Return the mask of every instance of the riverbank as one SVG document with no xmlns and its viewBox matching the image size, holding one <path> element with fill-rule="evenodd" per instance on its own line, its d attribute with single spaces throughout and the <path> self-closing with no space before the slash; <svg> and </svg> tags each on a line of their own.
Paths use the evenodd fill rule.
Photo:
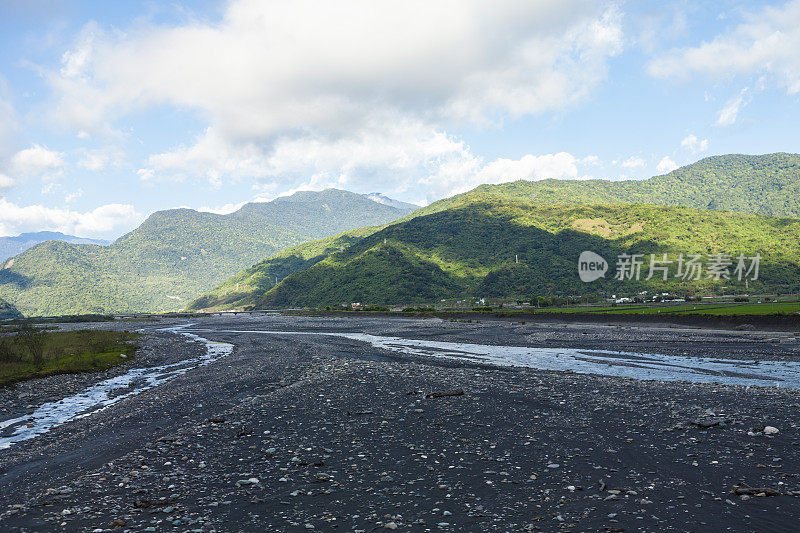
<svg viewBox="0 0 800 533">
<path fill-rule="evenodd" d="M 243 531 L 365 530 L 438 531 L 578 530 L 582 531 L 789 530 L 800 520 L 800 479 L 800 392 L 792 389 L 655 381 L 482 365 L 383 350 L 357 340 L 323 335 L 262 335 L 247 330 L 361 333 L 393 337 L 493 345 L 614 349 L 636 352 L 781 361 L 798 361 L 800 347 L 770 333 L 537 324 L 459 323 L 430 319 L 331 318 L 242 316 L 203 318 L 193 328 L 205 338 L 237 345 L 233 354 L 97 413 L 0 452 L 0 495 L 8 504 L 0 518 L 0 528 L 8 530 L 77 529 Z M 172 356 L 194 344 L 163 332 L 151 338 L 155 351 Z M 764 434 L 764 426 L 774 426 L 778 433 Z"/>
<path fill-rule="evenodd" d="M 702 328 L 745 330 L 794 331 L 800 333 L 800 314 L 737 315 L 689 314 L 685 315 L 664 313 L 660 314 L 614 313 L 569 311 L 571 312 L 536 312 L 495 310 L 491 311 L 416 311 L 400 312 L 312 310 L 275 311 L 288 316 L 331 317 L 354 317 L 405 318 L 434 317 L 444 320 L 469 320 L 473 321 L 490 320 L 498 320 L 514 322 L 528 322 L 548 324 L 668 325 Z M 259 315 L 265 312 L 252 312 Z M 239 312 L 245 314 L 251 312 Z"/>
</svg>

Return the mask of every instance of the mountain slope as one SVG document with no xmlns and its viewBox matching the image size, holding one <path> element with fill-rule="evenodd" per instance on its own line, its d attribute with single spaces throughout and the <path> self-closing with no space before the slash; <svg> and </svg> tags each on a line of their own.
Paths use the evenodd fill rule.
<svg viewBox="0 0 800 533">
<path fill-rule="evenodd" d="M 700 209 L 714 209 L 788 216 L 800 216 L 800 155 L 779 153 L 758 156 L 732 155 L 710 157 L 676 170 L 666 175 L 640 181 L 568 180 L 519 181 L 497 185 L 482 185 L 471 191 L 442 200 L 415 211 L 397 222 L 409 221 L 414 218 L 469 206 L 481 202 L 518 202 L 545 206 L 587 204 L 611 204 L 621 202 L 633 202 L 666 205 L 683 205 Z M 282 279 L 292 273 L 303 270 L 322 261 L 341 247 L 327 240 L 287 250 L 280 255 L 263 261 L 236 276 L 190 305 L 191 309 L 237 307 L 262 305 L 263 295 L 275 285 L 275 278 Z M 350 244 L 382 228 L 367 228 L 360 234 L 351 233 L 343 236 Z M 692 235 L 687 228 L 685 235 Z"/>
<path fill-rule="evenodd" d="M 287 249 L 240 272 L 217 287 L 190 303 L 186 309 L 191 311 L 204 310 L 225 309 L 255 305 L 260 296 L 272 288 L 281 280 L 294 273 L 305 270 L 337 252 L 342 251 L 386 226 L 374 226 L 361 228 Z"/>
<path fill-rule="evenodd" d="M 800 217 L 800 154 L 777 153 L 764 155 L 723 155 L 706 158 L 663 175 L 644 180 L 611 181 L 605 180 L 566 180 L 518 181 L 497 185 L 482 185 L 468 192 L 436 202 L 418 211 L 415 215 L 429 214 L 454 206 L 483 199 L 515 199 L 549 205 L 582 203 L 587 204 L 635 203 L 692 207 L 699 209 L 724 210 L 773 216 Z"/>
<path fill-rule="evenodd" d="M 0 299 L 0 320 L 5 320 L 9 319 L 22 318 L 23 316 L 16 308 L 4 300 Z"/>
<path fill-rule="evenodd" d="M 0 270 L 0 294 L 28 315 L 128 312 L 159 312 L 182 309 L 191 298 L 213 287 L 245 267 L 284 248 L 361 226 L 387 223 L 409 212 L 374 202 L 360 195 L 338 190 L 303 192 L 266 203 L 247 204 L 235 213 L 224 215 L 177 209 L 154 213 L 140 227 L 108 246 L 76 245 L 54 241 L 45 242 L 17 256 Z"/>
<path fill-rule="evenodd" d="M 333 305 L 354 301 L 379 304 L 432 302 L 444 298 L 479 297 L 515 297 L 527 300 L 530 296 L 629 293 L 641 290 L 718 291 L 724 286 L 730 290 L 745 290 L 745 281 L 704 279 L 689 282 L 678 279 L 642 281 L 612 279 L 616 256 L 626 253 L 669 255 L 727 253 L 762 254 L 760 281 L 749 283 L 752 290 L 798 291 L 800 280 L 800 220 L 772 218 L 758 215 L 704 211 L 680 207 L 620 204 L 610 205 L 545 206 L 518 200 L 484 200 L 393 224 L 281 281 L 276 287 L 249 293 L 239 300 L 224 302 L 224 306 L 264 308 Z M 583 250 L 592 250 L 609 260 L 612 273 L 591 284 L 581 282 L 577 273 L 578 257 Z M 213 300 L 198 302 L 212 307 Z"/>
<path fill-rule="evenodd" d="M 382 204 L 387 205 L 401 209 L 415 210 L 420 207 L 417 205 L 404 202 L 390 198 L 385 195 L 381 193 L 367 193 L 369 194 L 364 194 L 364 196 L 374 201 Z"/>
<path fill-rule="evenodd" d="M 43 231 L 38 232 L 26 233 L 11 237 L 0 237 L 0 262 L 4 261 L 36 245 L 49 240 L 55 240 L 77 244 L 85 244 L 108 245 L 109 241 L 85 238 L 68 235 L 59 232 Z"/>
</svg>

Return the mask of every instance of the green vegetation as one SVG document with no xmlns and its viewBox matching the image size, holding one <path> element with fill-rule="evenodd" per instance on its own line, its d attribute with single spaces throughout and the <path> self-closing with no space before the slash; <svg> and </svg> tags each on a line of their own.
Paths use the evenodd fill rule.
<svg viewBox="0 0 800 533">
<path fill-rule="evenodd" d="M 94 330 L 86 330 L 62 332 L 51 332 L 28 327 L 20 329 L 16 334 L 0 336 L 0 387 L 24 380 L 53 374 L 76 373 L 104 370 L 130 360 L 134 355 L 136 346 L 130 342 L 137 339 L 138 335 L 126 332 L 118 332 Z"/>
<path fill-rule="evenodd" d="M 593 307 L 570 307 L 535 309 L 526 309 L 524 313 L 539 313 L 572 314 L 581 313 L 619 315 L 627 314 L 646 315 L 658 314 L 663 315 L 681 315 L 740 316 L 789 315 L 800 313 L 800 302 L 782 302 L 780 303 L 766 303 L 744 304 L 731 303 L 719 304 L 700 304 L 646 305 L 611 307 L 613 306 Z"/>
<path fill-rule="evenodd" d="M 302 192 L 267 203 L 247 204 L 235 213 L 223 215 L 179 209 L 154 213 L 140 227 L 106 247 L 50 241 L 38 245 L 7 261 L 0 273 L 0 294 L 26 315 L 98 314 L 140 312 L 167 312 L 182 310 L 191 298 L 212 288 L 242 269 L 284 248 L 362 226 L 387 223 L 409 212 L 374 202 L 360 195 L 337 190 Z"/>
<path fill-rule="evenodd" d="M 612 181 L 602 180 L 565 180 L 519 181 L 498 185 L 484 185 L 466 193 L 436 202 L 418 211 L 414 215 L 429 214 L 466 203 L 486 200 L 509 199 L 548 205 L 635 203 L 692 207 L 697 209 L 724 210 L 780 217 L 800 217 L 800 154 L 777 153 L 764 155 L 726 155 L 710 157 L 680 168 L 668 174 L 644 180 Z"/>
<path fill-rule="evenodd" d="M 4 300 L 0 299 L 0 320 L 17 319 L 22 317 L 22 315 L 15 307 Z"/>
<path fill-rule="evenodd" d="M 685 295 L 744 291 L 793 293 L 800 290 L 800 220 L 674 207 L 629 204 L 549 206 L 518 200 L 485 200 L 474 202 L 463 199 L 446 210 L 392 224 L 282 280 L 278 285 L 253 289 L 237 301 L 226 300 L 224 306 L 262 308 L 337 306 L 348 301 L 374 305 L 425 303 L 454 298 L 515 298 L 528 300 L 542 296 L 595 296 L 668 291 Z M 612 278 L 615 258 L 622 253 L 651 254 L 711 254 L 719 252 L 762 256 L 760 279 L 745 286 L 745 281 L 704 279 L 693 281 L 671 278 L 665 282 L 661 278 L 619 281 Z M 577 258 L 583 250 L 593 250 L 609 260 L 611 271 L 604 279 L 585 284 L 577 277 Z M 197 308 L 223 305 L 218 299 L 206 297 Z"/>
<path fill-rule="evenodd" d="M 234 276 L 208 293 L 187 305 L 188 310 L 207 310 L 228 309 L 240 306 L 253 295 L 262 294 L 274 287 L 276 283 L 293 273 L 307 269 L 334 253 L 342 250 L 381 229 L 386 226 L 374 226 L 354 230 L 327 238 L 293 247 L 258 263 Z"/>
<path fill-rule="evenodd" d="M 386 248 L 382 266 L 378 256 L 360 255 L 357 260 L 340 249 L 343 244 L 365 252 L 356 243 L 384 228 L 374 227 L 298 247 L 258 263 L 190 304 L 189 310 L 300 305 L 357 301 L 392 303 L 431 301 L 454 294 L 485 296 L 585 294 L 588 288 L 596 291 L 597 296 L 615 288 L 608 281 L 585 286 L 574 280 L 564 280 L 560 270 L 574 274 L 575 258 L 570 257 L 579 244 L 612 257 L 621 250 L 661 252 L 695 250 L 700 253 L 715 251 L 754 253 L 784 240 L 778 234 L 783 223 L 794 226 L 794 222 L 768 222 L 764 219 L 690 211 L 659 210 L 641 206 L 627 208 L 611 207 L 616 213 L 609 219 L 590 204 L 633 203 L 680 206 L 781 216 L 800 216 L 800 154 L 774 154 L 759 156 L 733 155 L 711 157 L 649 180 L 612 182 L 603 180 L 573 181 L 566 180 L 520 181 L 498 185 L 483 185 L 469 192 L 436 202 L 399 220 L 369 241 L 371 245 L 393 234 L 393 228 L 417 231 L 412 249 L 397 241 L 393 252 Z M 509 233 L 489 231 L 499 239 L 502 259 L 487 257 L 485 251 L 471 245 L 494 249 L 495 243 L 476 234 L 472 244 L 454 243 L 457 254 L 438 241 L 456 235 L 465 242 L 471 238 L 452 225 L 462 224 L 468 232 L 473 221 L 466 214 L 480 205 L 495 206 L 486 212 L 491 218 L 503 203 L 509 205 L 509 212 L 520 209 L 545 215 L 555 209 L 557 218 L 551 223 L 541 217 L 536 223 L 511 224 L 498 219 L 488 224 L 490 228 L 500 223 Z M 765 283 L 788 291 L 798 281 L 790 279 L 800 257 L 788 251 L 773 260 L 773 277 Z M 352 275 L 345 280 L 338 270 L 360 268 L 362 274 L 376 276 L 370 286 L 351 292 Z M 691 292 L 717 289 L 706 282 L 692 285 L 670 283 L 670 288 Z M 578 204 L 588 204 L 581 218 L 560 216 Z M 509 254 L 532 253 L 519 267 L 508 263 Z M 459 213 L 409 225 L 413 219 L 444 212 Z M 630 239 L 619 233 L 626 228 L 633 230 L 636 216 L 642 215 L 643 231 L 628 231 Z M 432 278 L 439 266 L 445 274 L 438 288 Z M 289 275 L 319 265 L 306 278 Z M 273 289 L 276 277 L 288 285 L 266 296 Z M 712 236 L 722 231 L 727 241 L 717 243 Z M 306 297 L 290 294 L 296 291 L 314 291 Z M 534 227 L 544 231 L 538 244 Z M 307 285 L 310 276 L 317 276 L 319 283 Z M 533 273 L 531 259 L 541 268 Z M 423 240 L 430 238 L 434 244 L 428 247 Z M 521 221 L 525 216 L 515 215 L 510 218 Z M 547 253 L 552 253 L 554 261 L 548 262 Z M 423 261 L 431 261 L 429 272 Z M 634 289 L 630 284 L 617 289 Z M 388 257 L 394 253 L 395 265 Z M 410 277 L 401 281 L 401 273 Z"/>
<path fill-rule="evenodd" d="M 616 283 L 610 278 L 586 285 L 574 275 L 578 252 L 592 249 L 612 262 L 619 253 L 760 253 L 765 256 L 762 280 L 746 288 L 727 283 L 740 291 L 768 289 L 786 293 L 797 289 L 798 275 L 797 220 L 782 217 L 800 217 L 800 155 L 780 153 L 759 156 L 729 155 L 707 158 L 662 176 L 640 181 L 523 181 L 478 187 L 472 191 L 440 201 L 397 220 L 406 213 L 345 191 L 306 192 L 265 204 L 248 204 L 234 214 L 222 216 L 182 209 L 155 213 L 143 225 L 108 247 L 46 242 L 8 261 L 0 273 L 0 294 L 27 315 L 133 312 L 332 305 L 355 301 L 378 305 L 427 303 L 454 297 L 513 297 L 592 296 L 652 289 L 678 291 L 686 295 L 724 291 L 722 282 Z M 191 297 L 211 291 L 189 304 Z"/>
<path fill-rule="evenodd" d="M 83 238 L 64 234 L 59 232 L 43 231 L 38 232 L 26 233 L 11 237 L 0 237 L 0 262 L 16 255 L 38 244 L 51 240 L 56 240 L 68 242 L 75 244 L 89 244 L 106 245 L 110 243 L 103 240 Z"/>
</svg>

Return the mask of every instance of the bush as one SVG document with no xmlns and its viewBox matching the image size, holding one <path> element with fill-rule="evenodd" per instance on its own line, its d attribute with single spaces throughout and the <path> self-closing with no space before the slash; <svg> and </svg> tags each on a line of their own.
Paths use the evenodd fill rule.
<svg viewBox="0 0 800 533">
<path fill-rule="evenodd" d="M 10 344 L 5 338 L 0 341 L 0 362 L 8 363 L 18 361 L 19 358 L 15 355 L 11 348 Z"/>
<path fill-rule="evenodd" d="M 27 349 L 36 368 L 41 369 L 44 365 L 45 332 L 31 327 L 27 327 L 20 330 L 18 337 L 20 341 Z"/>
</svg>

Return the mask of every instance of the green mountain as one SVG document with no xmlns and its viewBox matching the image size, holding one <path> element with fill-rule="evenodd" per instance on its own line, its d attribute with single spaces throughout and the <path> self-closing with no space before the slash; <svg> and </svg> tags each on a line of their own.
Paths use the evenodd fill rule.
<svg viewBox="0 0 800 533">
<path fill-rule="evenodd" d="M 336 252 L 342 251 L 386 226 L 373 226 L 350 231 L 338 235 L 303 244 L 283 251 L 240 272 L 225 282 L 189 304 L 186 310 L 225 309 L 254 305 L 259 297 L 277 285 L 281 280 L 294 273 L 308 269 Z"/>
<path fill-rule="evenodd" d="M 760 156 L 730 155 L 707 158 L 664 175 L 641 181 L 569 180 L 520 181 L 498 185 L 484 185 L 466 193 L 438 201 L 405 217 L 390 227 L 365 228 L 291 249 L 254 265 L 190 304 L 190 310 L 327 304 L 361 300 L 376 303 L 428 301 L 453 294 L 494 296 L 615 291 L 635 288 L 628 280 L 624 285 L 601 281 L 585 286 L 579 282 L 575 271 L 578 253 L 592 245 L 612 259 L 635 242 L 619 242 L 616 228 L 626 212 L 640 213 L 643 219 L 630 224 L 643 226 L 634 238 L 653 243 L 648 253 L 687 252 L 705 242 L 704 254 L 728 245 L 728 252 L 754 253 L 783 240 L 775 231 L 763 232 L 761 226 L 772 227 L 770 219 L 726 213 L 707 213 L 714 224 L 699 221 L 707 214 L 700 211 L 634 206 L 597 207 L 590 204 L 641 203 L 800 217 L 800 154 L 772 154 Z M 410 241 L 406 236 L 396 242 L 395 265 L 388 263 L 368 274 L 374 281 L 386 274 L 393 281 L 385 286 L 373 285 L 373 292 L 354 289 L 342 276 L 356 281 L 369 255 L 374 240 L 392 242 L 387 235 L 402 228 L 416 232 L 411 250 L 401 245 Z M 798 282 L 787 277 L 800 258 L 791 245 L 773 266 L 783 273 L 766 279 L 766 286 L 785 291 Z M 437 279 L 443 287 L 414 269 L 430 259 L 449 275 Z M 721 290 L 722 284 L 671 282 L 669 288 L 684 290 Z M 487 232 L 507 246 L 497 251 L 502 259 L 485 257 L 481 247 L 495 248 L 495 241 L 478 238 Z M 527 259 L 519 250 L 534 250 L 527 241 L 535 237 L 552 246 Z M 391 277 L 390 272 L 422 275 L 420 283 Z M 453 250 L 428 249 L 441 238 L 452 243 Z M 545 213 L 555 218 L 522 225 L 505 220 L 533 220 Z M 559 277 L 552 264 L 565 268 L 569 277 L 553 283 L 551 276 Z M 716 230 L 739 224 L 735 238 Z M 507 233 L 494 235 L 484 225 L 496 229 L 500 224 Z M 522 258 L 521 266 L 504 263 L 513 256 Z M 612 210 L 611 214 L 587 212 L 578 217 L 580 210 Z M 471 231 L 476 233 L 474 246 L 458 244 L 469 241 Z M 734 241 L 740 236 L 749 248 L 745 250 Z M 456 254 L 458 261 L 438 260 Z M 766 238 L 754 243 L 752 235 L 762 235 Z M 277 280 L 286 280 L 273 291 Z M 510 216 L 519 211 L 531 214 Z M 411 284 L 419 293 L 404 287 Z M 340 254 L 343 246 L 352 247 Z M 307 274 L 294 274 L 309 269 Z"/>
<path fill-rule="evenodd" d="M 23 316 L 15 307 L 4 300 L 0 299 L 0 320 L 5 320 L 9 319 L 22 318 Z"/>
<path fill-rule="evenodd" d="M 182 209 L 155 212 L 138 228 L 106 247 L 51 241 L 40 244 L 7 261 L 0 272 L 0 295 L 28 315 L 48 315 L 126 312 L 163 312 L 183 309 L 191 298 L 208 290 L 247 266 L 282 249 L 358 227 L 386 223 L 405 215 L 408 211 L 375 202 L 361 195 L 339 190 L 328 190 L 320 192 L 302 192 L 266 203 L 250 203 L 228 216 Z"/>
<path fill-rule="evenodd" d="M 466 203 L 446 210 L 390 225 L 365 237 L 349 247 L 319 260 L 326 250 L 316 248 L 320 255 L 307 259 L 312 265 L 283 279 L 279 284 L 250 285 L 235 298 L 216 298 L 210 295 L 193 303 L 193 308 L 235 307 L 263 308 L 332 305 L 355 301 L 373 304 L 422 303 L 461 297 L 514 297 L 522 299 L 547 295 L 632 294 L 642 290 L 690 293 L 745 290 L 746 283 L 735 279 L 736 256 L 762 254 L 759 281 L 747 281 L 751 291 L 769 290 L 786 293 L 800 291 L 800 220 L 675 207 L 628 204 L 604 205 L 546 206 L 515 200 Z M 651 253 L 660 259 L 666 253 L 674 263 L 680 255 L 700 254 L 706 264 L 716 252 L 733 255 L 729 280 L 706 279 L 706 271 L 698 282 L 673 277 L 678 266 L 673 263 L 669 281 L 664 282 L 659 275 L 645 282 Z M 577 269 L 579 255 L 586 250 L 594 251 L 611 263 L 607 276 L 590 284 L 580 281 Z M 640 281 L 614 279 L 616 258 L 622 254 L 642 254 L 644 264 Z"/>
<path fill-rule="evenodd" d="M 605 180 L 564 180 L 518 181 L 497 185 L 483 185 L 466 193 L 433 203 L 414 214 L 427 214 L 445 209 L 465 200 L 498 199 L 516 199 L 549 205 L 582 203 L 589 204 L 636 203 L 692 207 L 698 209 L 722 210 L 782 217 L 800 217 L 800 154 L 777 153 L 764 155 L 723 155 L 706 158 L 663 175 L 644 180 L 611 181 Z"/>
<path fill-rule="evenodd" d="M 17 236 L 9 237 L 0 237 L 0 262 L 18 254 L 38 244 L 51 240 L 56 240 L 79 244 L 88 244 L 107 245 L 111 243 L 103 240 L 78 237 L 64 234 L 60 232 L 44 231 L 29 233 L 23 233 Z"/>
</svg>

